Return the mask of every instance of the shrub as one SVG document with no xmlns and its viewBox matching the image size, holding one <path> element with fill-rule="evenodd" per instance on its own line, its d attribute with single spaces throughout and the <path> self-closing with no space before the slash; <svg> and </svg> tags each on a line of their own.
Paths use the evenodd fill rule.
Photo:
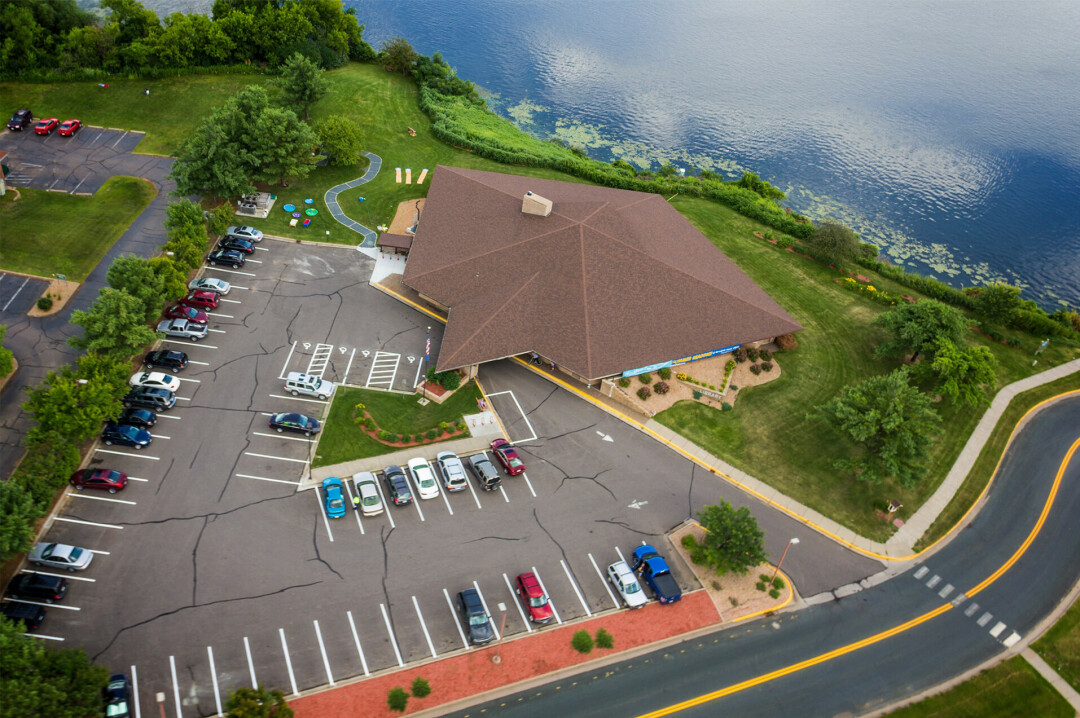
<svg viewBox="0 0 1080 718">
<path fill-rule="evenodd" d="M 672 373 L 670 368 L 665 367 L 658 370 L 658 374 L 661 379 L 665 381 L 670 380 Z"/>
<path fill-rule="evenodd" d="M 404 712 L 406 708 L 409 696 L 403 688 L 399 687 L 395 687 L 389 691 L 387 699 L 387 704 L 390 710 L 400 712 Z"/>
<path fill-rule="evenodd" d="M 404 434 L 399 434 L 397 438 L 398 442 L 402 443 L 406 443 L 408 442 L 410 438 L 408 435 Z"/>
<path fill-rule="evenodd" d="M 699 400 L 703 397 L 701 392 L 697 390 L 693 390 L 692 395 L 694 400 Z"/>
<path fill-rule="evenodd" d="M 759 352 L 759 357 L 764 361 L 771 361 L 771 352 L 766 349 L 761 349 Z"/>
<path fill-rule="evenodd" d="M 649 385 L 653 380 L 653 376 L 649 373 L 643 373 L 638 376 L 639 380 L 644 384 Z"/>
<path fill-rule="evenodd" d="M 37 301 L 36 305 L 39 310 L 46 311 L 52 308 L 53 302 L 52 298 L 48 296 L 41 296 Z"/>
<path fill-rule="evenodd" d="M 776 576 L 772 581 L 772 587 L 776 589 L 782 589 L 786 586 L 783 580 L 780 576 Z"/>
<path fill-rule="evenodd" d="M 766 582 L 764 581 L 759 581 L 755 583 L 755 586 L 756 590 L 764 592 L 766 589 Z"/>
<path fill-rule="evenodd" d="M 759 375 L 761 373 L 761 369 L 759 365 L 757 364 L 753 364 L 750 368 L 751 372 L 755 375 Z"/>
<path fill-rule="evenodd" d="M 776 337 L 774 341 L 779 349 L 785 351 L 792 350 L 798 346 L 797 340 L 795 338 L 793 334 L 784 334 Z"/>
<path fill-rule="evenodd" d="M 708 388 L 711 390 L 715 391 L 716 389 L 716 387 L 714 385 L 710 384 L 709 383 Z"/>
<path fill-rule="evenodd" d="M 662 395 L 668 393 L 670 386 L 664 381 L 660 381 L 655 384 L 654 389 L 655 393 Z"/>
<path fill-rule="evenodd" d="M 741 347 L 734 352 L 734 358 L 736 362 L 741 363 L 745 362 L 747 359 L 747 350 Z"/>
<path fill-rule="evenodd" d="M 619 379 L 618 383 L 621 388 L 627 388 L 631 385 L 631 381 L 629 377 L 623 377 Z"/>
<path fill-rule="evenodd" d="M 431 688 L 429 682 L 423 678 L 417 677 L 413 682 L 411 688 L 412 695 L 418 698 L 422 698 L 431 694 Z"/>
<path fill-rule="evenodd" d="M 771 588 L 768 592 L 769 596 L 774 599 L 778 599 L 780 595 L 780 591 L 775 588 Z"/>
<path fill-rule="evenodd" d="M 397 437 L 393 435 L 389 432 L 384 430 L 380 430 L 377 435 L 380 440 L 385 441 L 390 441 Z"/>
<path fill-rule="evenodd" d="M 755 347 L 749 347 L 746 351 L 748 358 L 752 361 L 756 362 L 759 357 L 759 350 Z"/>
<path fill-rule="evenodd" d="M 732 391 L 738 390 L 739 387 L 737 385 L 733 384 L 729 384 L 729 389 L 734 390 Z"/>
<path fill-rule="evenodd" d="M 443 432 L 447 431 L 450 427 L 450 426 L 449 422 L 443 421 L 444 422 L 440 422 L 439 427 Z"/>
<path fill-rule="evenodd" d="M 723 402 L 721 406 L 721 410 L 725 412 L 730 411 L 734 408 L 732 406 L 731 404 L 727 402 Z"/>
<path fill-rule="evenodd" d="M 601 628 L 596 632 L 595 643 L 598 648 L 607 649 L 613 648 L 614 644 L 612 635 L 605 629 Z"/>
<path fill-rule="evenodd" d="M 696 547 L 698 543 L 695 537 L 691 534 L 687 534 L 683 536 L 680 542 L 684 549 L 689 551 Z"/>
<path fill-rule="evenodd" d="M 434 439 L 440 434 L 436 429 L 432 429 L 425 432 L 425 437 L 428 439 Z"/>
<path fill-rule="evenodd" d="M 737 365 L 736 361 L 733 359 L 727 362 L 725 366 L 725 371 L 729 372 L 733 371 Z"/>
<path fill-rule="evenodd" d="M 594 645 L 594 640 L 587 630 L 579 630 L 572 636 L 571 644 L 574 649 L 580 653 L 585 654 L 590 653 Z"/>
<path fill-rule="evenodd" d="M 761 365 L 761 369 L 766 372 L 770 372 L 774 365 L 770 362 L 763 362 Z"/>
<path fill-rule="evenodd" d="M 648 386 L 643 386 L 638 389 L 637 394 L 640 399 L 644 400 L 648 399 L 652 392 Z"/>
<path fill-rule="evenodd" d="M 357 403 L 354 407 L 354 411 L 361 412 L 362 412 L 366 409 L 366 405 L 362 403 Z"/>
<path fill-rule="evenodd" d="M 462 421 L 457 424 L 457 429 L 460 431 L 465 431 L 467 430 L 467 426 L 466 422 Z"/>
<path fill-rule="evenodd" d="M 423 442 L 424 438 L 424 434 L 422 433 L 417 433 L 412 436 L 412 441 L 415 442 Z"/>
</svg>

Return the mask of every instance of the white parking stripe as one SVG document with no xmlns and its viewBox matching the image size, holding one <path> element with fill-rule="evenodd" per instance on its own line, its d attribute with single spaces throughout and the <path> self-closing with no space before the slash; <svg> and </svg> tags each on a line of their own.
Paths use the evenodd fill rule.
<svg viewBox="0 0 1080 718">
<path fill-rule="evenodd" d="M 278 378 L 284 380 L 286 375 L 285 373 L 288 368 L 289 363 L 297 345 L 297 341 L 294 340 Z"/>
<path fill-rule="evenodd" d="M 263 477 L 236 473 L 235 476 L 239 477 L 265 481 L 270 482 L 280 483 L 297 486 L 301 483 L 298 481 L 290 481 L 265 477 Z"/>
<path fill-rule="evenodd" d="M 620 608 L 620 603 L 616 598 L 609 585 L 609 582 L 597 564 L 592 554 L 588 552 L 588 556 L 595 570 L 606 590 L 609 596 L 612 600 L 616 608 Z"/>
<path fill-rule="evenodd" d="M 89 582 L 96 582 L 96 579 L 76 576 L 72 575 L 67 575 L 36 570 L 24 569 L 24 572 L 54 577 L 67 578 L 71 580 Z"/>
<path fill-rule="evenodd" d="M 217 710 L 217 715 L 221 716 L 223 712 L 220 695 L 220 691 L 216 673 L 216 667 L 211 647 L 207 646 L 208 657 L 209 661 L 213 688 L 214 689 L 215 703 Z"/>
<path fill-rule="evenodd" d="M 256 263 L 260 264 L 264 262 L 260 261 L 262 260 L 246 259 L 246 263 Z"/>
<path fill-rule="evenodd" d="M 333 543 L 334 539 L 325 510 L 322 491 L 321 489 L 314 492 L 327 532 L 329 536 L 329 540 Z"/>
<path fill-rule="evenodd" d="M 157 416 L 159 419 L 182 420 L 182 417 L 162 414 L 158 414 Z"/>
<path fill-rule="evenodd" d="M 380 608 L 398 662 L 400 668 L 404 666 L 404 664 L 400 651 L 384 604 L 380 603 Z"/>
<path fill-rule="evenodd" d="M 344 374 L 342 378 L 341 383 L 347 383 L 348 374 L 351 368 L 356 351 L 355 347 L 351 353 Z"/>
<path fill-rule="evenodd" d="M 309 443 L 313 443 L 315 439 L 310 439 L 306 438 L 285 436 L 278 433 L 270 434 L 272 433 L 253 432 L 254 435 L 259 436 L 304 442 Z"/>
<path fill-rule="evenodd" d="M 189 360 L 189 364 L 205 366 L 209 366 L 211 365 L 207 362 L 203 362 L 191 360 Z"/>
<path fill-rule="evenodd" d="M 95 496 L 76 491 L 74 492 L 67 492 L 67 496 L 87 498 L 86 499 L 102 501 L 132 505 L 136 505 L 137 502 L 110 498 L 102 496 Z"/>
<path fill-rule="evenodd" d="M 190 346 L 194 343 L 189 340 L 185 340 L 169 339 L 167 338 L 162 340 L 164 344 L 165 343 L 179 344 L 181 345 Z M 205 349 L 217 349 L 220 348 L 214 345 L 202 344 L 197 344 L 198 348 Z"/>
<path fill-rule="evenodd" d="M 37 633 L 23 633 L 22 635 L 32 638 L 44 639 L 45 640 L 63 641 L 66 640 L 62 637 L 51 636 Z"/>
<path fill-rule="evenodd" d="M 351 482 L 348 478 L 343 477 L 342 482 L 345 486 L 347 494 L 349 498 L 349 505 L 352 506 L 354 514 L 362 535 L 366 534 L 360 517 L 360 512 L 358 509 L 358 503 L 353 501 L 354 495 L 353 497 Z"/>
<path fill-rule="evenodd" d="M 308 464 L 310 462 L 306 459 L 298 459 L 268 455 L 250 452 L 243 452 L 247 455 L 253 456 L 255 457 L 272 459 L 304 464 Z"/>
<path fill-rule="evenodd" d="M 162 435 L 158 434 L 151 434 L 152 438 L 156 439 L 171 440 L 171 436 Z"/>
<path fill-rule="evenodd" d="M 351 611 L 347 611 L 347 615 L 352 632 L 354 640 L 361 662 L 365 677 L 370 675 L 370 674 L 364 653 L 361 646 L 353 617 Z"/>
<path fill-rule="evenodd" d="M 450 514 L 453 515 L 453 510 L 444 487 L 439 487 L 439 492 L 442 497 L 447 508 Z M 438 481 L 436 478 L 436 482 L 438 486 Z"/>
<path fill-rule="evenodd" d="M 100 453 L 104 453 L 131 457 L 142 458 L 152 460 L 160 460 L 160 458 L 146 455 L 138 452 L 132 453 L 103 449 L 95 449 L 95 452 Z"/>
<path fill-rule="evenodd" d="M 525 626 L 529 633 L 533 632 L 530 622 L 525 614 L 517 595 L 506 574 L 502 573 L 503 577 L 507 587 L 511 595 L 511 602 L 516 606 Z"/>
<path fill-rule="evenodd" d="M 420 500 L 417 492 L 414 488 L 409 478 L 410 471 L 406 470 L 403 473 L 407 485 L 413 497 L 413 503 L 422 522 L 426 520 L 420 507 Z"/>
<path fill-rule="evenodd" d="M 564 559 L 560 559 L 560 563 L 574 591 L 588 616 L 592 617 L 592 613 L 570 571 Z"/>
<path fill-rule="evenodd" d="M 169 658 L 173 689 L 176 709 L 177 718 L 182 718 L 180 694 L 176 670 L 175 660 L 174 656 L 170 655 Z"/>
<path fill-rule="evenodd" d="M 422 628 L 424 634 L 431 653 L 432 658 L 436 658 L 437 654 L 421 612 L 418 602 L 415 596 L 412 596 L 412 601 Z"/>
<path fill-rule="evenodd" d="M 22 603 L 60 609 L 76 611 L 80 611 L 81 608 L 72 606 L 56 604 L 47 604 L 47 603 L 14 598 L 5 599 L 14 603 Z"/>
<path fill-rule="evenodd" d="M 221 298 L 218 303 L 226 303 L 241 304 L 242 302 L 238 300 L 229 299 Z M 248 289 L 243 287 L 238 287 L 235 285 L 233 285 L 233 288 L 240 289 Z"/>
<path fill-rule="evenodd" d="M 474 488 L 470 479 L 466 476 L 466 485 L 474 500 L 478 508 L 478 509 L 482 510 L 482 506 L 479 500 L 478 495 Z"/>
<path fill-rule="evenodd" d="M 471 645 L 467 639 L 461 625 L 457 611 L 456 611 L 447 589 L 443 587 L 443 593 L 459 634 L 463 643 L 465 649 L 471 649 Z"/>
<path fill-rule="evenodd" d="M 615 550 L 618 555 L 620 560 L 624 562 L 627 562 L 628 566 L 631 565 L 626 560 L 618 546 L 615 546 Z"/>
<path fill-rule="evenodd" d="M 502 483 L 500 480 L 499 491 L 503 498 L 506 503 L 509 503 L 510 501 L 507 494 L 502 485 Z"/>
<path fill-rule="evenodd" d="M 547 595 L 549 600 L 549 604 L 558 623 L 561 624 L 562 620 L 556 608 L 554 603 L 551 599 L 551 595 L 547 590 L 542 579 L 534 566 L 530 567 L 545 595 Z"/>
<path fill-rule="evenodd" d="M 54 520 L 70 523 L 116 529 L 123 529 L 123 526 L 119 525 L 91 522 L 57 516 Z"/>
<path fill-rule="evenodd" d="M 996 638 L 1006 629 L 1006 624 L 1002 622 L 998 622 L 989 632 L 992 637 Z"/>
<path fill-rule="evenodd" d="M 228 333 L 224 330 L 216 329 L 208 329 L 208 332 L 219 333 L 223 333 L 221 334 Z"/>
<path fill-rule="evenodd" d="M 179 381 L 186 382 L 201 383 L 201 380 L 195 379 L 178 377 Z"/>
<path fill-rule="evenodd" d="M 141 718 L 141 709 L 139 701 L 138 687 L 137 670 L 135 665 L 133 663 L 130 668 L 132 676 L 133 702 L 135 709 L 135 718 Z"/>
<path fill-rule="evenodd" d="M 336 685 L 332 676 L 331 669 L 323 640 L 318 620 L 313 620 L 313 623 L 317 638 L 322 658 L 328 681 L 331 686 Z"/>
<path fill-rule="evenodd" d="M 382 483 L 380 480 L 376 479 L 375 485 L 384 509 L 384 513 L 389 521 L 392 529 L 396 528 L 396 525 L 393 519 L 390 504 L 387 502 L 386 497 L 383 491 Z"/>
<path fill-rule="evenodd" d="M 295 677 L 292 666 L 291 659 L 288 649 L 286 639 L 283 628 L 279 628 L 279 632 L 291 685 L 294 696 L 298 696 L 299 692 L 297 686 Z"/>
<path fill-rule="evenodd" d="M 257 246 L 253 248 L 258 251 L 269 251 L 269 249 L 261 247 L 257 247 Z"/>
<path fill-rule="evenodd" d="M 96 550 L 92 549 L 86 549 L 88 552 L 101 555 L 111 555 L 111 553 L 107 551 Z"/>
<path fill-rule="evenodd" d="M 258 275 L 253 273 L 221 268 L 210 265 L 207 269 L 237 275 L 249 276 L 253 277 Z"/>
<path fill-rule="evenodd" d="M 191 397 L 186 397 L 176 396 L 176 400 L 179 401 L 191 401 Z"/>
<path fill-rule="evenodd" d="M 258 686 L 248 637 L 244 636 L 244 644 L 249 670 L 252 688 L 257 690 Z"/>
<path fill-rule="evenodd" d="M 525 479 L 526 484 L 530 492 L 534 498 L 538 497 L 532 485 L 527 476 L 527 472 L 522 472 L 521 476 Z"/>
<path fill-rule="evenodd" d="M 227 315 L 216 312 L 213 312 L 211 316 L 215 318 L 236 318 L 232 315 Z"/>
<path fill-rule="evenodd" d="M 318 400 L 312 399 L 304 399 L 297 397 L 282 395 L 269 394 L 271 395 L 267 395 L 273 398 L 284 399 L 326 405 L 330 403 L 329 401 Z"/>
<path fill-rule="evenodd" d="M 500 631 L 495 625 L 492 614 L 480 589 L 478 584 L 474 579 L 473 586 L 477 593 L 481 601 L 481 603 L 484 608 L 485 613 L 490 621 L 497 640 L 501 640 Z"/>
<path fill-rule="evenodd" d="M 1008 648 L 1010 648 L 1021 639 L 1020 633 L 1012 632 L 1010 636 L 1003 641 L 1003 645 Z"/>
</svg>

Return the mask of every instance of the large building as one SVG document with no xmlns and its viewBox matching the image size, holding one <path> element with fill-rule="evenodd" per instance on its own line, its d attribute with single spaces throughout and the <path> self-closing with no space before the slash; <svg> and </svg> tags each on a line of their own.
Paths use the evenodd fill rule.
<svg viewBox="0 0 1080 718">
<path fill-rule="evenodd" d="M 443 166 L 436 167 L 402 280 L 425 300 L 446 311 L 448 319 L 436 367 L 439 372 L 534 352 L 586 382 L 701 358 L 743 344 L 759 342 L 800 330 L 801 326 L 661 196 L 632 191 Z"/>
</svg>

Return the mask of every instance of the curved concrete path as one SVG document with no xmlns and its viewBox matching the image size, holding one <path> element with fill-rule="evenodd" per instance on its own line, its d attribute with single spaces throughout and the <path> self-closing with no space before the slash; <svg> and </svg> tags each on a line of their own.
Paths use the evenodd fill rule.
<svg viewBox="0 0 1080 718">
<path fill-rule="evenodd" d="M 324 195 L 324 201 L 331 215 L 340 223 L 365 237 L 359 247 L 375 248 L 377 236 L 376 232 L 356 222 L 344 214 L 340 207 L 337 198 L 341 192 L 358 187 L 374 179 L 381 167 L 381 158 L 373 153 L 364 152 L 363 155 L 369 159 L 370 164 L 364 175 L 357 179 L 330 188 Z"/>
</svg>

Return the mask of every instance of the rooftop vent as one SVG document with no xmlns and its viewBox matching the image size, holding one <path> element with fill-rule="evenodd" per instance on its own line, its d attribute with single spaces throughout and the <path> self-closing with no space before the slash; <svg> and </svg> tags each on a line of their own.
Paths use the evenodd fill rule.
<svg viewBox="0 0 1080 718">
<path fill-rule="evenodd" d="M 528 214 L 546 217 L 552 212 L 552 201 L 534 194 L 532 191 L 527 191 L 523 198 L 522 211 L 524 214 Z"/>
</svg>

